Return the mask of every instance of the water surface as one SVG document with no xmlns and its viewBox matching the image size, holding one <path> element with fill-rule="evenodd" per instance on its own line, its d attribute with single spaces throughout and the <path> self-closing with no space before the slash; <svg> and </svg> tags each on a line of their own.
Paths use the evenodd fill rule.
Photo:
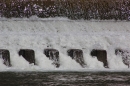
<svg viewBox="0 0 130 86">
<path fill-rule="evenodd" d="M 128 72 L 0 72 L 0 85 L 3 86 L 129 86 L 130 82 L 130 73 Z"/>
</svg>

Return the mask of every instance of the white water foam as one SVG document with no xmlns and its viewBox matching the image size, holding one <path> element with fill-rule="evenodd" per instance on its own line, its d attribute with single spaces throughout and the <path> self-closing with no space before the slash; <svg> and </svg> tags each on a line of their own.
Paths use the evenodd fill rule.
<svg viewBox="0 0 130 86">
<path fill-rule="evenodd" d="M 99 71 L 97 70 L 116 71 L 121 70 L 126 71 L 130 71 L 126 65 L 122 62 L 122 58 L 120 56 L 116 56 L 115 54 L 115 50 L 116 48 L 129 49 L 130 45 L 130 26 L 129 22 L 121 21 L 116 22 L 114 21 L 96 21 L 74 20 L 70 20 L 65 18 L 61 18 L 39 19 L 32 18 L 30 19 L 1 19 L 0 24 L 0 49 L 8 49 L 10 52 L 10 56 L 12 67 L 7 67 L 4 65 L 2 65 L 2 61 L 0 59 L 0 71 Z M 51 61 L 43 54 L 43 50 L 47 48 L 53 48 L 59 50 L 60 54 L 60 64 L 61 64 L 60 68 L 56 68 L 52 65 L 52 61 Z M 67 54 L 67 50 L 72 48 L 77 49 L 82 49 L 84 54 L 84 59 L 87 66 L 86 68 L 82 68 L 76 61 L 71 59 Z M 107 50 L 107 57 L 109 69 L 105 69 L 103 66 L 103 63 L 98 61 L 97 58 L 90 56 L 90 53 L 92 49 L 103 49 Z M 35 52 L 35 57 L 36 63 L 37 65 L 30 64 L 22 57 L 18 55 L 19 48 L 20 49 L 33 49 Z"/>
</svg>

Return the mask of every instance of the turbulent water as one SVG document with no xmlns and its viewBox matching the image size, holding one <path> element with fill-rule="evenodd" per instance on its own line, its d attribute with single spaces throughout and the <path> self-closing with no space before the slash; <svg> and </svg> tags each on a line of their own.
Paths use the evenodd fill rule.
<svg viewBox="0 0 130 86">
<path fill-rule="evenodd" d="M 130 29 L 129 30 L 130 25 L 129 22 L 121 21 L 115 21 L 113 20 L 105 21 L 89 20 L 91 21 L 79 20 L 71 20 L 64 18 L 58 18 L 38 19 L 33 18 L 27 19 L 6 19 L 2 18 L 0 22 L 0 48 L 3 49 L 8 49 L 10 52 L 10 58 L 12 66 L 13 67 L 6 67 L 3 63 L 1 59 L 0 62 L 0 71 L 97 71 L 102 71 L 100 70 L 107 71 L 119 71 L 121 70 L 126 71 L 130 71 L 126 65 L 122 62 L 122 58 L 121 57 L 117 55 L 116 57 L 115 52 L 115 48 L 120 48 L 129 50 L 130 44 L 130 37 L 129 39 L 130 33 L 129 35 Z M 43 54 L 43 50 L 47 48 L 53 48 L 58 50 L 59 52 L 60 62 L 61 66 L 59 68 L 55 68 L 51 61 Z M 87 65 L 87 67 L 83 68 L 74 60 L 72 60 L 67 54 L 67 50 L 69 49 L 82 49 L 85 62 Z M 107 69 L 103 67 L 103 63 L 98 61 L 97 58 L 90 56 L 90 53 L 92 49 L 103 49 L 107 51 L 107 59 L 109 68 Z M 36 64 L 38 65 L 29 64 L 23 57 L 18 55 L 18 51 L 21 49 L 33 49 L 35 52 L 35 56 Z"/>
<path fill-rule="evenodd" d="M 3 86 L 15 86 L 13 85 L 22 86 L 129 86 L 130 82 L 130 73 L 126 72 L 122 73 L 122 72 L 109 73 L 111 72 L 99 72 L 101 73 L 95 72 L 1 72 L 0 75 L 0 84 Z"/>
</svg>

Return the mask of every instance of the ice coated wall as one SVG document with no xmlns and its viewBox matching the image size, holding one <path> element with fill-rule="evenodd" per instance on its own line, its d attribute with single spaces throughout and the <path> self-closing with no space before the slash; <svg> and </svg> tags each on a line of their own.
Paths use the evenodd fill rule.
<svg viewBox="0 0 130 86">
<path fill-rule="evenodd" d="M 112 21 L 89 21 L 79 20 L 75 21 L 62 18 L 55 18 L 53 19 L 46 19 L 42 20 L 30 19 L 10 19 L 6 20 L 6 19 L 0 21 L 0 49 L 8 49 L 10 52 L 10 56 L 12 67 L 8 68 L 2 64 L 2 60 L 0 60 L 0 71 L 4 71 L 2 70 L 8 71 L 12 70 L 19 71 L 29 71 L 37 71 L 56 70 L 65 70 L 63 71 L 72 70 L 82 71 L 93 70 L 129 70 L 126 65 L 123 64 L 122 59 L 120 56 L 116 56 L 115 53 L 115 49 L 118 48 L 129 49 L 130 47 L 130 26 L 129 22 L 119 21 L 118 22 Z M 78 49 L 82 49 L 84 54 L 85 63 L 87 64 L 87 68 L 83 68 L 74 60 L 73 60 L 68 56 L 67 55 L 66 51 L 71 48 Z M 59 50 L 60 54 L 60 64 L 61 64 L 60 68 L 56 68 L 52 65 L 52 61 L 51 61 L 43 54 L 43 50 L 46 48 L 53 48 Z M 103 67 L 103 63 L 99 62 L 95 57 L 90 56 L 90 51 L 93 49 L 105 49 L 107 52 L 107 57 L 109 68 L 110 69 L 106 69 Z M 35 52 L 35 57 L 37 65 L 35 67 L 33 64 L 29 64 L 26 60 L 18 55 L 19 48 L 20 49 L 33 49 Z"/>
</svg>

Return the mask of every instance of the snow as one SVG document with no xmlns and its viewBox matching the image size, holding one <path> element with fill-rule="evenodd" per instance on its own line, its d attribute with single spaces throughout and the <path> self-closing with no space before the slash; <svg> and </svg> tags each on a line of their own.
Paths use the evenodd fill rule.
<svg viewBox="0 0 130 86">
<path fill-rule="evenodd" d="M 111 20 L 107 21 L 97 21 L 92 20 L 88 21 L 84 20 L 70 20 L 66 18 L 55 18 L 41 19 L 33 17 L 29 19 L 23 18 L 25 19 L 11 19 L 1 18 L 0 21 L 0 49 L 8 49 L 10 52 L 10 58 L 12 66 L 13 67 L 7 67 L 4 65 L 0 65 L 0 71 L 102 71 L 130 71 L 126 65 L 122 62 L 122 58 L 121 57 L 117 55 L 116 57 L 115 52 L 115 48 L 129 49 L 130 45 L 130 26 L 129 22 L 123 21 L 115 21 Z M 43 54 L 43 50 L 47 48 L 53 48 L 59 50 L 60 54 L 60 64 L 61 64 L 60 68 L 56 68 L 52 65 L 52 61 L 51 61 Z M 76 61 L 71 59 L 67 54 L 67 50 L 72 48 L 77 49 L 82 49 L 84 54 L 84 59 L 87 66 L 86 68 L 82 68 Z M 103 67 L 103 63 L 98 61 L 96 57 L 89 56 L 92 49 L 105 49 L 107 52 L 107 57 L 109 69 L 107 69 Z M 33 49 L 35 52 L 35 57 L 36 63 L 37 65 L 30 64 L 22 57 L 18 55 L 18 51 L 21 49 Z M 0 64 L 2 64 L 2 62 L 0 59 Z"/>
</svg>

